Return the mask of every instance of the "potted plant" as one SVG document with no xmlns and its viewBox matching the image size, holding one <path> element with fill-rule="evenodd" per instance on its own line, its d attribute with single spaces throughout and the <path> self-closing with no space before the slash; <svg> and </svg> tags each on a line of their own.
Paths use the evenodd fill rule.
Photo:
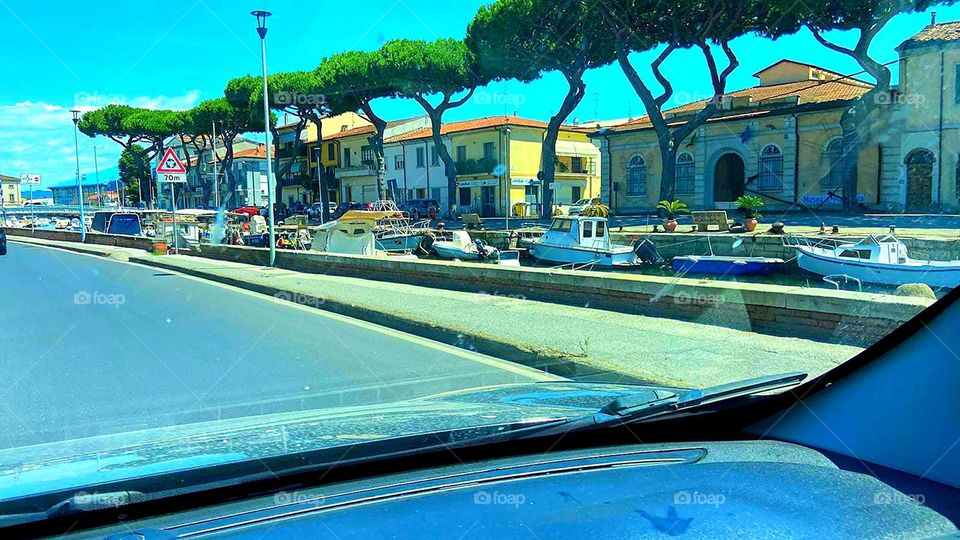
<svg viewBox="0 0 960 540">
<path fill-rule="evenodd" d="M 677 227 L 676 217 L 678 214 L 688 212 L 689 210 L 686 204 L 679 200 L 667 201 L 669 200 L 661 200 L 657 206 L 657 210 L 662 210 L 665 214 L 664 227 L 667 232 L 674 232 Z"/>
<path fill-rule="evenodd" d="M 764 206 L 764 201 L 760 196 L 754 195 L 745 195 L 739 197 L 736 201 L 737 206 L 744 214 L 745 218 L 744 225 L 747 232 L 753 232 L 756 228 L 758 224 L 758 219 L 762 217 L 757 210 Z"/>
</svg>

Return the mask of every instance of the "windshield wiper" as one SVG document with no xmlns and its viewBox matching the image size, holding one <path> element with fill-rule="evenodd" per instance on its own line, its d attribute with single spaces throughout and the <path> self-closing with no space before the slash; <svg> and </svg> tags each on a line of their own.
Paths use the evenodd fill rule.
<svg viewBox="0 0 960 540">
<path fill-rule="evenodd" d="M 571 420 L 551 429 L 540 430 L 537 435 L 549 434 L 560 429 L 565 431 L 606 427 L 645 420 L 682 411 L 689 411 L 704 406 L 797 385 L 807 378 L 808 374 L 801 372 L 793 372 L 777 375 L 766 376 L 700 389 L 694 389 L 678 394 L 668 390 L 650 390 L 617 398 L 595 412 Z"/>
<path fill-rule="evenodd" d="M 116 492 L 92 493 L 78 493 L 52 506 L 45 511 L 15 514 L 0 515 L 0 527 L 4 527 L 24 523 L 113 508 L 118 508 L 146 500 L 146 494 L 135 491 L 114 491 Z"/>
</svg>

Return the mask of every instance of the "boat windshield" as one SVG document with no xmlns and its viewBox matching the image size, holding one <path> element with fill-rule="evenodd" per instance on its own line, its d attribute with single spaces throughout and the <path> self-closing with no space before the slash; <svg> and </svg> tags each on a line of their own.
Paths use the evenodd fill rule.
<svg viewBox="0 0 960 540">
<path fill-rule="evenodd" d="M 553 221 L 549 230 L 553 231 L 565 233 L 569 233 L 572 229 L 573 225 L 573 220 L 560 218 Z"/>
</svg>

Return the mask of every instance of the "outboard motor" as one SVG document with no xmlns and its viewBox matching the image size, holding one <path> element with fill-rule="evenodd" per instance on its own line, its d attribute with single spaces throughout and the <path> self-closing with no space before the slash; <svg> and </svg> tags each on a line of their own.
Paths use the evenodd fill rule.
<svg viewBox="0 0 960 540">
<path fill-rule="evenodd" d="M 635 240 L 633 246 L 633 251 L 637 256 L 640 262 L 657 266 L 661 266 L 665 263 L 665 259 L 660 255 L 654 243 L 650 240 L 646 238 Z"/>
<path fill-rule="evenodd" d="M 483 259 L 487 256 L 485 243 L 479 239 L 475 239 L 474 244 L 477 249 L 479 259 Z"/>
</svg>

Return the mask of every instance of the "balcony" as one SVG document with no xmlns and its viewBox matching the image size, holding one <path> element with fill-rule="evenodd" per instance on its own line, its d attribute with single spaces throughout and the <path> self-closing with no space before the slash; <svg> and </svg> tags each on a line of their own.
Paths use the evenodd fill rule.
<svg viewBox="0 0 960 540">
<path fill-rule="evenodd" d="M 559 177 L 578 178 L 584 178 L 595 173 L 595 160 L 591 158 L 581 157 L 579 160 L 572 156 L 557 156 L 555 162 L 555 176 Z"/>
<path fill-rule="evenodd" d="M 340 167 L 336 168 L 336 178 L 340 179 L 374 175 L 376 174 L 372 163 L 361 163 L 363 164 Z"/>
<path fill-rule="evenodd" d="M 488 175 L 493 176 L 495 170 L 499 164 L 498 160 L 494 158 L 483 158 L 479 159 L 469 159 L 457 161 L 455 165 L 458 176 L 475 175 Z"/>
</svg>

